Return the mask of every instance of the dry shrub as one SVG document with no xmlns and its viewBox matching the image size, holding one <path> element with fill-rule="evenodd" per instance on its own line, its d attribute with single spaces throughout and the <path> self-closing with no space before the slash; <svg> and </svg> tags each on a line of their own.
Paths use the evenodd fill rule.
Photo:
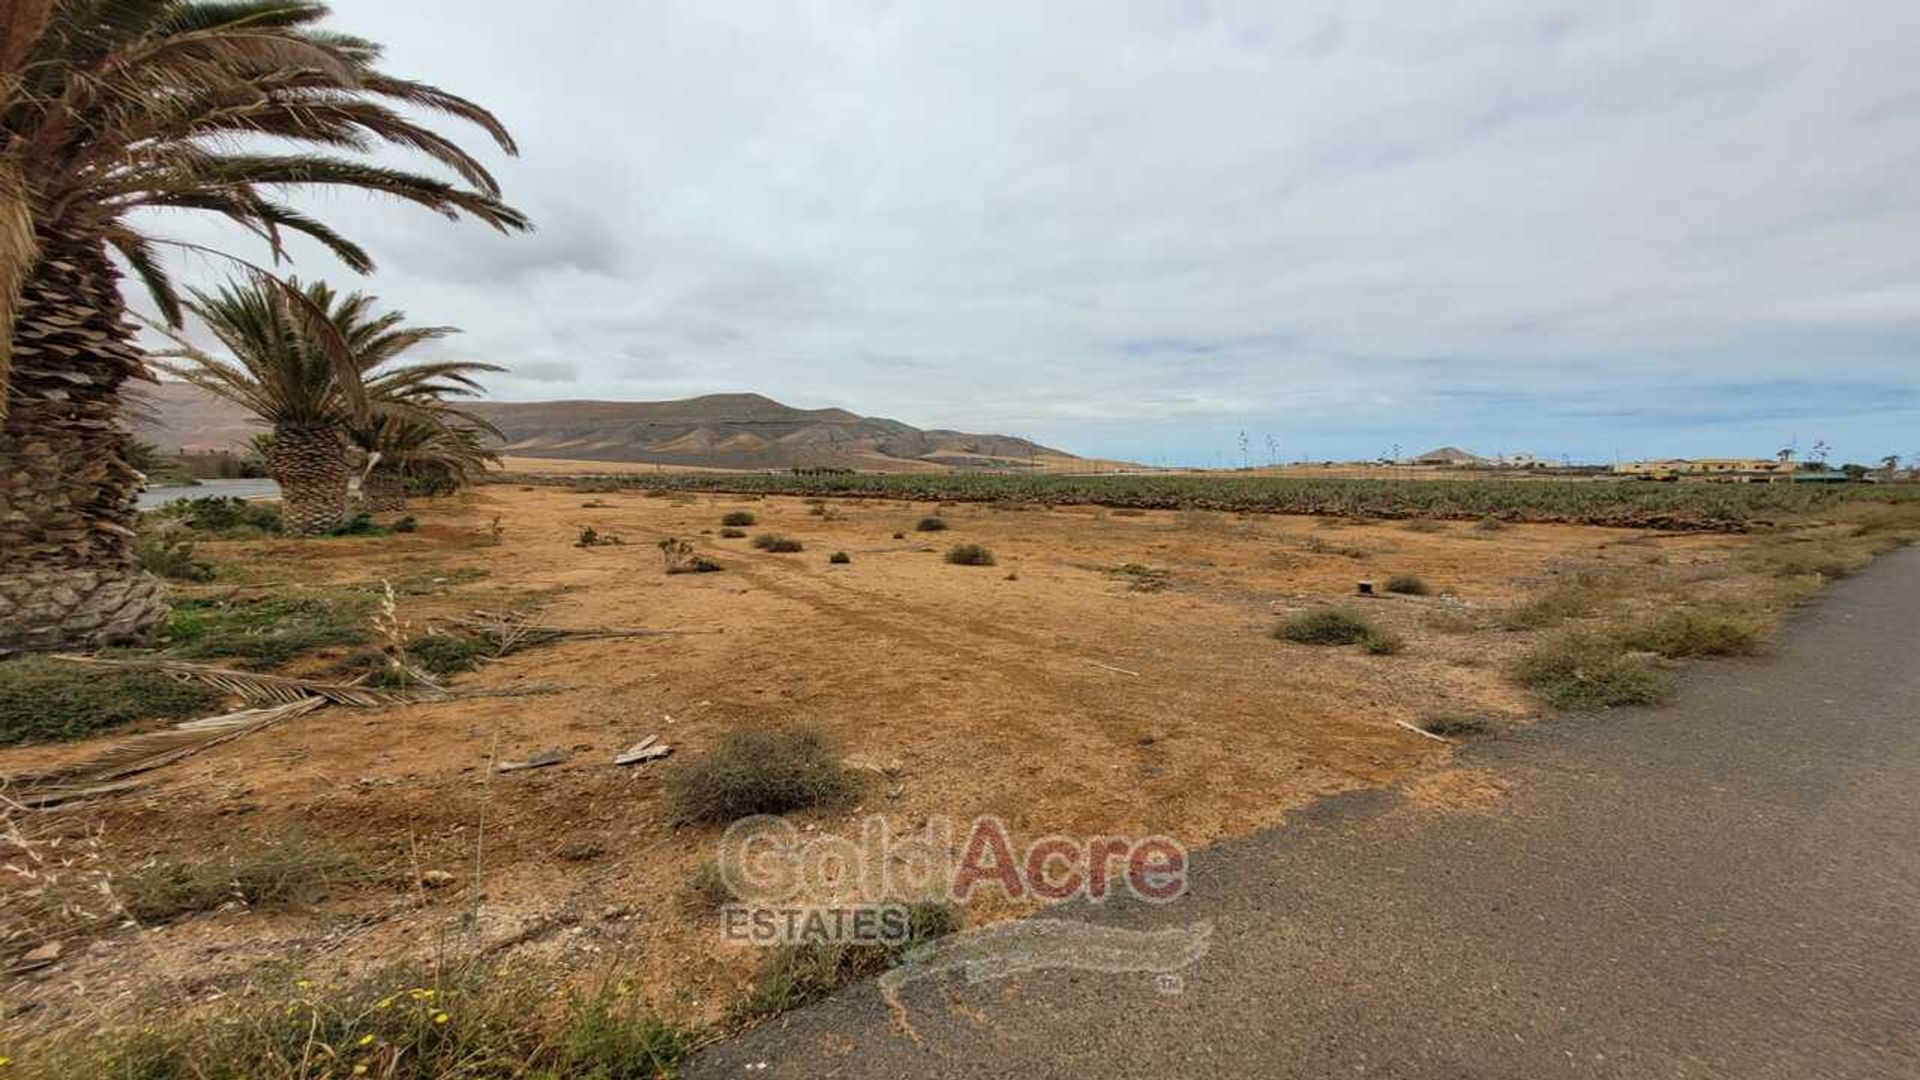
<svg viewBox="0 0 1920 1080">
<path fill-rule="evenodd" d="M 1514 669 L 1515 679 L 1539 695 L 1544 702 L 1558 709 L 1587 710 L 1616 706 L 1657 704 L 1671 691 L 1671 679 L 1644 656 L 1631 653 L 1616 634 L 1592 631 L 1573 631 L 1546 641 L 1524 655 Z"/>
<path fill-rule="evenodd" d="M 667 798 L 676 821 L 726 823 L 754 814 L 778 814 L 818 806 L 840 805 L 852 799 L 860 789 L 860 775 L 843 764 L 824 735 L 811 726 L 780 729 L 754 725 L 732 727 L 708 752 L 681 761 L 666 773 Z"/>
<path fill-rule="evenodd" d="M 949 549 L 945 556 L 945 561 L 951 564 L 974 566 L 994 566 L 995 559 L 990 550 L 979 544 L 958 544 Z"/>
<path fill-rule="evenodd" d="M 1282 622 L 1274 631 L 1274 637 L 1301 644 L 1337 646 L 1362 642 L 1378 632 L 1374 624 L 1358 612 L 1350 608 L 1325 607 L 1295 615 Z"/>
<path fill-rule="evenodd" d="M 1700 609 L 1675 609 L 1631 626 L 1620 633 L 1621 643 L 1630 650 L 1655 653 L 1670 658 L 1679 658 L 1745 655 L 1755 651 L 1770 629 L 1768 620 L 1757 614 L 1726 607 Z"/>
<path fill-rule="evenodd" d="M 1592 617 L 1606 612 L 1617 602 L 1625 591 L 1625 585 L 1618 579 L 1594 573 L 1581 573 L 1571 580 L 1553 585 L 1510 609 L 1501 616 L 1501 626 L 1511 630 L 1540 629 L 1556 625 L 1569 619 Z"/>
<path fill-rule="evenodd" d="M 721 525 L 731 527 L 745 527 L 752 526 L 758 523 L 757 515 L 750 511 L 740 510 L 727 512 L 721 519 Z"/>
<path fill-rule="evenodd" d="M 1398 594 L 1423 596 L 1430 595 L 1432 591 L 1427 582 L 1419 576 L 1410 574 L 1396 574 L 1389 578 L 1385 586 L 1386 591 Z"/>
<path fill-rule="evenodd" d="M 754 537 L 752 544 L 756 549 L 772 553 L 795 553 L 803 550 L 803 543 L 797 539 L 780 534 L 764 533 Z"/>
</svg>

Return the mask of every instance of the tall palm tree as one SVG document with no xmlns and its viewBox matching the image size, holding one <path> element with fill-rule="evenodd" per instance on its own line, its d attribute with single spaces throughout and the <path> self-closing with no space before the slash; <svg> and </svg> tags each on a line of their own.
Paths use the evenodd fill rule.
<svg viewBox="0 0 1920 1080">
<path fill-rule="evenodd" d="M 473 484 L 489 465 L 498 462 L 498 454 L 486 445 L 486 436 L 500 434 L 490 425 L 454 410 L 428 417 L 383 411 L 373 423 L 355 426 L 348 437 L 367 455 L 369 463 L 360 487 L 364 508 L 375 513 L 403 512 L 409 492 L 417 488 L 437 493 L 455 490 Z"/>
<path fill-rule="evenodd" d="M 504 203 L 489 172 L 455 142 L 399 111 L 439 114 L 476 124 L 509 154 L 514 143 L 494 116 L 462 97 L 382 72 L 374 43 L 320 27 L 327 7 L 305 0 L 8 0 L 0 6 L 0 332 L 0 582 L 0 650 L 84 646 L 144 640 L 165 617 L 157 585 L 137 570 L 132 536 L 139 474 L 124 460 L 128 437 L 120 427 L 122 384 L 147 370 L 124 309 L 114 254 L 145 284 L 164 319 L 177 326 L 183 306 L 160 255 L 167 243 L 143 231 L 142 209 L 191 210 L 220 215 L 263 237 L 278 258 L 285 234 L 305 234 L 363 273 L 373 264 L 364 250 L 325 224 L 278 200 L 277 193 L 303 187 L 354 188 L 408 201 L 450 217 L 473 217 L 505 232 L 529 227 L 524 216 Z M 419 152 L 453 173 L 451 181 L 368 163 L 362 155 L 384 144 Z M 321 334 L 335 364 L 351 364 L 342 342 Z M 300 316 L 324 330 L 321 314 L 294 300 Z"/>
<path fill-rule="evenodd" d="M 337 527 L 345 515 L 354 454 L 346 436 L 356 416 L 356 400 L 392 423 L 443 424 L 449 397 L 479 392 L 474 375 L 500 367 L 465 361 L 436 361 L 393 367 L 389 364 L 411 348 L 456 332 L 450 327 L 409 327 L 400 311 L 376 312 L 376 300 L 359 293 L 339 295 L 323 282 L 294 287 L 294 295 L 272 283 L 253 281 L 242 285 L 230 284 L 211 294 L 195 290 L 185 303 L 235 359 L 227 361 L 188 347 L 169 354 L 164 369 L 250 411 L 271 429 L 265 448 L 267 471 L 282 489 L 282 530 L 295 535 L 319 535 Z M 342 343 L 352 362 L 343 370 L 305 310 L 325 312 L 328 333 Z"/>
</svg>

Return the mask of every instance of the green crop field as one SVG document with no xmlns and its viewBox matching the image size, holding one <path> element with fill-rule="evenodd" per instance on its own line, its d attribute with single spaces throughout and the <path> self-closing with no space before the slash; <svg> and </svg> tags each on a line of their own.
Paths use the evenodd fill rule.
<svg viewBox="0 0 1920 1080">
<path fill-rule="evenodd" d="M 1184 475 L 833 474 L 815 475 L 748 473 L 637 473 L 574 478 L 507 474 L 495 477 L 500 482 L 565 484 L 593 492 L 624 489 L 941 501 L 1005 501 L 1052 505 L 1095 505 L 1151 509 L 1198 509 L 1376 518 L 1496 519 L 1520 522 L 1563 522 L 1681 530 L 1737 530 L 1781 520 L 1807 518 L 1856 500 L 1920 506 L 1920 485 L 1680 483 L 1600 480 L 1393 480 Z"/>
</svg>

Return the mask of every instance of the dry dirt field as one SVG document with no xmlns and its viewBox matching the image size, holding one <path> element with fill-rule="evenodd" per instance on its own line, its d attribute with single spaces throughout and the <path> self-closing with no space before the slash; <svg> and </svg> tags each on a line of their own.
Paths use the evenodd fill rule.
<svg viewBox="0 0 1920 1080">
<path fill-rule="evenodd" d="M 905 831 L 933 816 L 1001 815 L 1021 837 L 1162 833 L 1194 846 L 1275 823 L 1317 796 L 1358 787 L 1404 785 L 1414 813 L 1497 809 L 1498 783 L 1450 770 L 1451 746 L 1397 726 L 1443 708 L 1527 724 L 1538 708 L 1505 677 L 1506 662 L 1538 634 L 1497 629 L 1490 616 L 1567 575 L 1610 567 L 1656 591 L 1675 582 L 1721 587 L 1750 538 L 1524 524 L 1489 533 L 1464 524 L 1353 523 L 1271 516 L 946 505 L 947 532 L 915 532 L 931 503 L 797 500 L 495 487 L 416 505 L 420 531 L 395 537 L 203 543 L 201 553 L 223 568 L 209 595 L 408 580 L 399 613 L 415 630 L 478 607 L 537 606 L 545 623 L 673 629 L 671 637 L 563 642 L 513 654 L 457 679 L 461 688 L 559 684 L 558 692 L 363 711 L 327 709 L 153 773 L 142 792 L 65 810 L 73 831 L 97 826 L 110 865 L 198 857 L 292 829 L 342 845 L 389 871 L 382 884 L 345 889 L 306 910 L 214 912 L 147 929 L 121 928 L 80 947 L 26 992 L 50 1008 L 106 1009 L 161 988 L 205 1001 L 271 961 L 309 978 L 348 978 L 404 955 L 475 952 L 580 972 L 619 970 L 700 1015 L 716 1015 L 742 991 L 752 950 L 722 948 L 714 921 L 685 909 L 683 884 L 710 851 L 717 829 L 673 826 L 663 805 L 660 762 L 618 769 L 609 758 L 650 733 L 693 756 L 734 723 L 816 724 L 875 774 L 857 810 L 798 815 L 812 829 L 833 831 L 876 811 Z M 1409 642 L 1399 656 L 1275 641 L 1275 621 L 1403 572 L 1422 575 L 1435 595 L 1355 601 Z M 716 535 L 726 510 L 752 510 L 757 526 L 803 540 L 803 552 L 773 555 Z M 656 541 L 686 537 L 725 571 L 667 576 Z M 98 741 L 0 752 L 0 771 L 89 752 Z M 551 746 L 570 755 L 557 767 L 497 775 L 490 766 Z M 996 566 L 949 565 L 942 553 L 961 541 L 988 546 Z M 585 526 L 623 545 L 575 547 Z M 452 883 L 429 891 L 417 884 L 426 870 L 452 874 Z"/>
</svg>

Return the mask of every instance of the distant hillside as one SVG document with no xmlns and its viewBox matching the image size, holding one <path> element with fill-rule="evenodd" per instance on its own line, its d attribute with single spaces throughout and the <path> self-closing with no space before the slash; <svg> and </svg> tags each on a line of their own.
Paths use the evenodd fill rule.
<svg viewBox="0 0 1920 1080">
<path fill-rule="evenodd" d="M 741 469 L 835 467 L 885 471 L 906 471 L 1012 467 L 1076 460 L 1073 455 L 1012 436 L 918 429 L 895 420 L 859 416 L 842 409 L 796 409 L 756 394 L 741 393 L 659 402 L 570 401 L 473 403 L 468 407 L 503 431 L 502 452 L 520 457 Z M 239 410 L 183 383 L 141 387 L 149 417 L 135 421 L 136 435 L 166 450 L 236 449 L 260 429 Z"/>
<path fill-rule="evenodd" d="M 813 466 L 887 470 L 1003 467 L 1045 458 L 1070 459 L 1074 456 L 1012 436 L 918 429 L 895 420 L 859 416 L 842 409 L 797 409 L 756 394 L 717 394 L 676 401 L 654 402 L 565 401 L 532 403 L 482 403 L 473 408 L 505 434 L 504 452 L 523 457 L 753 469 Z"/>
<path fill-rule="evenodd" d="M 243 450 L 248 440 L 265 429 L 244 410 L 189 384 L 177 382 L 150 383 L 130 382 L 127 389 L 134 436 L 170 453 L 182 450 L 196 452 Z"/>
</svg>

